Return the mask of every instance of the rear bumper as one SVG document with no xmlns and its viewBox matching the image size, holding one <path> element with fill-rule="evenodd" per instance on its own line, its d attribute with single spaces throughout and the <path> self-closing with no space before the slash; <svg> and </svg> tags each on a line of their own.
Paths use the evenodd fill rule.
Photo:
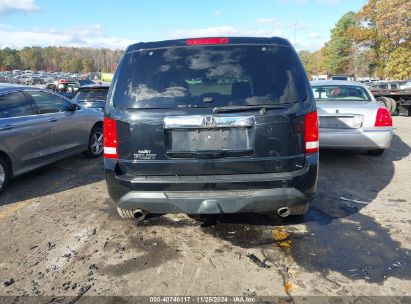
<svg viewBox="0 0 411 304">
<path fill-rule="evenodd" d="M 116 162 L 105 158 L 105 173 L 108 191 L 111 197 L 118 207 L 131 210 L 140 208 L 152 213 L 176 213 L 199 214 L 211 214 L 268 211 L 275 210 L 283 206 L 295 206 L 302 205 L 310 201 L 313 197 L 317 187 L 318 175 L 318 153 L 307 156 L 306 165 L 300 170 L 292 172 L 256 174 L 204 176 L 190 176 L 182 177 L 168 176 L 129 178 L 116 174 Z"/>
<path fill-rule="evenodd" d="M 275 210 L 283 206 L 288 206 L 301 205 L 309 201 L 309 197 L 303 193 L 294 188 L 277 189 L 234 191 L 217 191 L 197 192 L 193 191 L 179 192 L 144 192 L 132 191 L 121 197 L 117 204 L 117 206 L 123 209 L 135 209 L 139 208 L 152 213 L 176 213 L 199 214 L 210 214 L 231 213 L 261 211 Z"/>
<path fill-rule="evenodd" d="M 378 130 L 364 130 L 366 131 L 349 130 L 337 131 L 320 129 L 320 148 L 353 149 L 387 149 L 390 147 L 393 135 L 392 129 Z"/>
</svg>

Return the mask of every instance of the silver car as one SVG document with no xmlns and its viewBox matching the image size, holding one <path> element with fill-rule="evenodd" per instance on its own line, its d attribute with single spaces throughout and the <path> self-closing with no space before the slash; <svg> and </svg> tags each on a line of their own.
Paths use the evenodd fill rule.
<svg viewBox="0 0 411 304">
<path fill-rule="evenodd" d="M 376 101 L 368 89 L 362 83 L 347 81 L 313 81 L 311 84 L 313 93 L 316 100 L 319 118 L 320 136 L 320 148 L 353 149 L 366 149 L 369 154 L 374 155 L 382 155 L 384 151 L 390 147 L 393 135 L 392 120 L 391 116 L 388 110 Z"/>
<path fill-rule="evenodd" d="M 0 192 L 4 189 L 9 179 L 80 152 L 84 152 L 89 157 L 94 158 L 102 155 L 103 147 L 102 112 L 91 109 L 86 109 L 72 103 L 64 97 L 45 90 L 27 87 L 5 86 L 0 86 Z"/>
</svg>

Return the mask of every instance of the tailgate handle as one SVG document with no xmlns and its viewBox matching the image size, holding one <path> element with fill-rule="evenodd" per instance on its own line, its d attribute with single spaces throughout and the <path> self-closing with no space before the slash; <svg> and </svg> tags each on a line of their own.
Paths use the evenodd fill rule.
<svg viewBox="0 0 411 304">
<path fill-rule="evenodd" d="M 239 157 L 250 156 L 254 153 L 254 149 L 245 149 L 243 150 L 222 150 L 200 151 L 170 151 L 166 152 L 167 157 L 172 158 L 187 158 L 208 159 L 214 159 L 226 157 Z"/>
<path fill-rule="evenodd" d="M 223 156 L 223 151 L 197 151 L 177 152 L 170 151 L 166 153 L 167 156 L 171 158 L 188 158 L 207 159 L 211 159 L 222 158 Z"/>
<path fill-rule="evenodd" d="M 199 129 L 222 128 L 244 127 L 246 128 L 255 126 L 255 121 L 254 116 L 225 116 L 203 115 L 193 115 L 191 116 L 169 116 L 164 118 L 164 129 Z"/>
<path fill-rule="evenodd" d="M 201 151 L 196 153 L 198 158 L 201 159 L 209 159 L 222 158 L 223 154 L 222 151 Z"/>
</svg>

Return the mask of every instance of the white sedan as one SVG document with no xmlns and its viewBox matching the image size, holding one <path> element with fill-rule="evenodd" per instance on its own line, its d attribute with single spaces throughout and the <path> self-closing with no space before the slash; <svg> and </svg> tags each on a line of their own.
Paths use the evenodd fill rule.
<svg viewBox="0 0 411 304">
<path fill-rule="evenodd" d="M 368 89 L 360 83 L 348 81 L 311 81 L 312 90 L 317 104 L 320 126 L 320 148 L 347 149 L 366 149 L 369 154 L 374 155 L 382 155 L 386 149 L 390 147 L 393 135 L 392 120 L 390 113 L 385 107 L 378 103 Z"/>
</svg>

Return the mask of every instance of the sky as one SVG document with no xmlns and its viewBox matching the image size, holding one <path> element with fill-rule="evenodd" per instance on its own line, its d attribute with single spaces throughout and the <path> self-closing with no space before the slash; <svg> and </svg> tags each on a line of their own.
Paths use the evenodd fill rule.
<svg viewBox="0 0 411 304">
<path fill-rule="evenodd" d="M 114 49 L 124 49 L 127 45 L 142 41 L 154 41 L 179 38 L 221 36 L 276 36 L 285 37 L 295 44 L 297 50 L 317 50 L 329 39 L 330 31 L 341 16 L 349 11 L 357 12 L 368 1 L 364 0 L 205 0 L 201 1 L 189 0 L 120 0 L 113 1 L 79 0 L 62 1 L 50 0 L 0 0 L 0 48 L 10 47 L 19 49 L 25 46 L 44 46 L 99 47 Z"/>
</svg>

